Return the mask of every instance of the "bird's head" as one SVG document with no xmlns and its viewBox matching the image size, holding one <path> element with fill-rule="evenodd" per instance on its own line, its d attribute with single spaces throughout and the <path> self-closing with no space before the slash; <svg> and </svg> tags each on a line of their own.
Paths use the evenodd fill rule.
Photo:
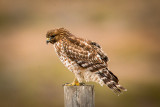
<svg viewBox="0 0 160 107">
<path fill-rule="evenodd" d="M 55 43 L 61 39 L 65 34 L 65 32 L 69 32 L 67 30 L 63 28 L 58 28 L 60 29 L 54 29 L 47 32 L 46 37 L 47 38 L 46 42 L 47 44 L 50 43 L 54 44 Z"/>
</svg>

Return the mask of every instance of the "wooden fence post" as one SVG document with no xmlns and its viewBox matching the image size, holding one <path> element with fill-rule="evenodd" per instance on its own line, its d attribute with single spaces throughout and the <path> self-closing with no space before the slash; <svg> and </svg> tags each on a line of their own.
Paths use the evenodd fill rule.
<svg viewBox="0 0 160 107">
<path fill-rule="evenodd" d="M 64 86 L 64 103 L 65 107 L 95 107 L 94 100 L 94 86 L 92 85 L 87 85 L 83 86 Z"/>
</svg>

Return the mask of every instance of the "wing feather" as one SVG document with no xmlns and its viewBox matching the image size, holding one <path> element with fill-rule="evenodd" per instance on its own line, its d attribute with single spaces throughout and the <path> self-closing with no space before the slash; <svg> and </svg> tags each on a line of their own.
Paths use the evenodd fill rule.
<svg viewBox="0 0 160 107">
<path fill-rule="evenodd" d="M 97 52 L 100 56 L 103 61 L 107 63 L 109 60 L 108 58 L 102 50 L 102 49 L 99 44 L 95 42 L 89 41 L 89 45 L 90 43 L 94 49 L 98 51 Z"/>
<path fill-rule="evenodd" d="M 97 50 L 89 44 L 84 40 L 85 41 L 79 40 L 75 40 L 71 39 L 71 41 L 65 43 L 64 47 L 66 54 L 69 58 L 77 63 L 80 67 L 90 70 L 92 72 L 98 71 L 100 69 L 107 67 L 106 65 L 107 65 L 104 60 L 103 61 L 99 53 L 98 54 L 98 50 Z M 74 44 L 73 42 L 74 40 Z"/>
</svg>

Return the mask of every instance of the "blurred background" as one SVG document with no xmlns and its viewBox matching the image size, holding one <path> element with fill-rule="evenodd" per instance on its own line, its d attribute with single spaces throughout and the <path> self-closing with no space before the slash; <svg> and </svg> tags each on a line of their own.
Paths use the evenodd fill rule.
<svg viewBox="0 0 160 107">
<path fill-rule="evenodd" d="M 95 85 L 95 97 L 96 107 L 160 107 L 160 30 L 160 0 L 81 0 L 6 0 L 0 0 L 0 49 L 1 47 L 0 56 L 0 107 L 63 107 L 64 105 L 62 84 L 72 82 L 74 78 L 73 74 L 65 68 L 63 64 L 59 60 L 51 44 L 46 45 L 46 32 L 51 29 L 63 27 L 69 30 L 74 35 L 95 41 L 101 45 L 108 56 L 110 60 L 109 67 L 119 78 L 122 85 L 129 90 L 118 97 L 111 90 L 104 86 L 102 87 L 99 85 L 91 82 L 86 84 Z"/>
</svg>

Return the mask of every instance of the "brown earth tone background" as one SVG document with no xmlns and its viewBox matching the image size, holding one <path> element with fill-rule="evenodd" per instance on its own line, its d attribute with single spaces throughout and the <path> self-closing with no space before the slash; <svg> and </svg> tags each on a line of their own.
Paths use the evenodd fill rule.
<svg viewBox="0 0 160 107">
<path fill-rule="evenodd" d="M 62 27 L 67 29 L 76 36 L 86 38 L 95 41 L 101 45 L 108 56 L 110 60 L 109 67 L 120 79 L 120 83 L 128 89 L 128 91 L 119 96 L 117 96 L 105 86 L 101 87 L 100 85 L 91 82 L 86 84 L 95 84 L 95 97 L 96 107 L 160 107 L 160 4 L 159 0 L 133 0 L 135 1 L 127 0 L 40 0 L 0 0 L 0 49 L 1 47 L 0 56 L 0 107 L 64 107 L 63 94 L 63 89 L 62 84 L 73 81 L 74 76 L 71 72 L 67 70 L 59 60 L 55 53 L 52 45 L 46 45 L 46 32 L 51 29 Z"/>
</svg>

